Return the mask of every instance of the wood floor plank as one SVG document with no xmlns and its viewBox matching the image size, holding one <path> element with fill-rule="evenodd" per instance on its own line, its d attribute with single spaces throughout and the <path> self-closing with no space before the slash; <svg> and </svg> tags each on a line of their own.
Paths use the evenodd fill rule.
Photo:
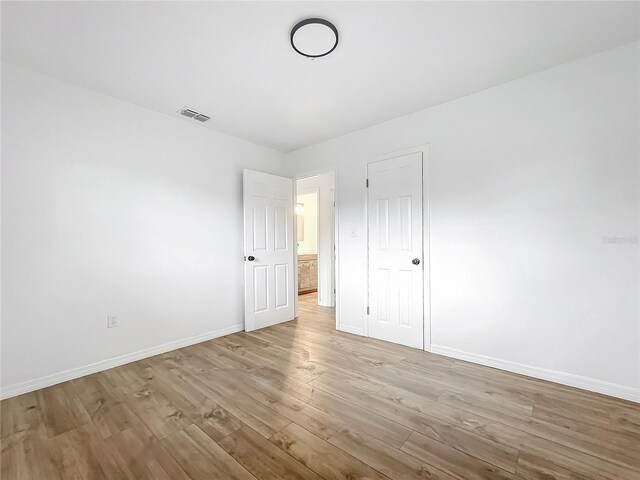
<svg viewBox="0 0 640 480">
<path fill-rule="evenodd" d="M 10 436 L 6 436 L 0 440 L 0 478 L 20 479 L 31 480 L 32 476 L 27 460 L 28 443 L 22 438 L 26 435 L 24 432 L 17 432 Z"/>
<path fill-rule="evenodd" d="M 388 385 L 384 383 L 362 374 L 334 365 L 326 369 L 325 373 L 316 380 L 321 380 L 324 378 L 332 378 L 366 391 L 374 393 L 378 392 Z M 436 399 L 440 392 L 440 391 L 434 392 L 433 397 Z"/>
<path fill-rule="evenodd" d="M 40 479 L 55 480 L 63 478 L 62 473 L 55 463 L 55 456 L 50 452 L 51 443 L 44 423 L 33 429 L 23 431 L 2 439 L 2 453 L 0 457 L 0 464 L 2 468 L 0 478 L 24 478 L 36 480 Z"/>
<path fill-rule="evenodd" d="M 513 404 L 493 401 L 489 401 L 470 395 L 466 395 L 450 392 L 445 390 L 438 398 L 438 402 L 459 408 L 499 422 L 507 422 L 511 420 L 519 420 L 526 421 L 532 417 L 533 407 L 513 405 Z"/>
<path fill-rule="evenodd" d="M 181 369 L 175 373 L 210 399 L 240 420 L 267 438 L 290 423 L 291 421 L 274 410 L 241 392 L 237 392 L 223 385 L 216 384 L 216 379 L 212 377 L 210 372 L 190 372 Z"/>
<path fill-rule="evenodd" d="M 640 432 L 636 432 L 626 429 L 614 426 L 609 423 L 605 424 L 599 422 L 592 419 L 579 419 L 571 416 L 561 415 L 554 415 L 551 411 L 540 415 L 536 415 L 534 409 L 533 421 L 541 421 L 547 424 L 552 424 L 579 434 L 583 434 L 594 437 L 601 440 L 611 447 L 615 448 L 624 449 L 633 444 L 640 445 Z"/>
<path fill-rule="evenodd" d="M 438 441 L 414 431 L 402 447 L 401 450 L 420 459 L 429 464 L 449 474 L 462 480 L 513 480 L 517 478 L 514 474 L 508 472 Z"/>
<path fill-rule="evenodd" d="M 122 479 L 126 478 L 124 474 L 120 469 L 112 456 L 108 447 L 95 426 L 90 423 L 65 432 L 47 441 L 47 449 L 48 455 L 61 478 L 98 479 Z"/>
<path fill-rule="evenodd" d="M 375 367 L 370 365 L 352 364 L 352 368 L 357 372 L 372 378 L 387 385 L 395 386 L 412 392 L 416 394 L 428 397 L 433 397 L 437 391 L 438 393 L 446 388 L 446 384 L 441 380 L 435 380 L 428 375 L 422 374 L 422 376 L 412 372 L 407 372 L 392 365 L 384 365 L 379 367 Z"/>
<path fill-rule="evenodd" d="M 530 435 L 520 442 L 520 453 L 516 473 L 526 478 L 563 478 L 568 475 L 572 478 L 594 478 L 612 480 L 638 480 L 638 471 L 606 461 L 596 457 Z"/>
<path fill-rule="evenodd" d="M 246 426 L 225 438 L 218 443 L 237 461 L 241 464 L 259 480 L 290 480 L 297 479 L 318 480 L 322 478 L 314 472 L 256 432 Z"/>
<path fill-rule="evenodd" d="M 192 349 L 196 355 L 200 355 L 210 363 L 214 370 L 250 370 L 255 368 L 255 363 L 241 355 L 232 355 L 233 351 L 225 348 L 215 342 L 211 341 L 196 345 Z"/>
<path fill-rule="evenodd" d="M 448 421 L 453 424 L 459 424 L 481 422 L 482 417 L 445 403 L 439 402 L 427 396 L 419 395 L 407 390 L 394 386 L 387 386 L 378 392 L 376 392 L 376 396 L 409 409 L 414 410 L 420 413 L 427 414 Z"/>
<path fill-rule="evenodd" d="M 2 408 L 0 408 L 0 437 L 3 438 L 19 432 L 35 429 L 41 421 L 41 415 L 37 400 L 36 392 L 31 392 L 8 399 L 2 402 Z"/>
<path fill-rule="evenodd" d="M 530 405 L 547 406 L 554 407 L 560 402 L 576 407 L 576 411 L 583 411 L 588 415 L 599 413 L 605 414 L 619 408 L 623 409 L 630 408 L 632 412 L 638 412 L 638 404 L 624 400 L 596 393 L 513 373 L 486 367 L 468 362 L 456 361 L 451 369 L 464 374 L 459 378 L 465 383 L 472 382 L 474 378 L 481 378 L 487 389 L 496 389 L 496 393 L 504 393 L 512 395 L 511 400 L 520 400 L 525 401 Z"/>
<path fill-rule="evenodd" d="M 599 458 L 615 464 L 634 469 L 640 473 L 640 456 L 636 454 L 640 449 L 640 442 L 633 441 L 626 445 L 620 445 L 607 441 L 607 438 L 587 433 L 573 431 L 562 426 L 549 423 L 531 418 L 529 422 L 522 424 L 518 424 L 516 428 L 535 436 L 540 437 L 573 449 Z"/>
<path fill-rule="evenodd" d="M 131 384 L 121 387 L 120 392 L 127 403 L 139 418 L 159 440 L 191 424 L 191 420 L 160 391 L 151 387 L 147 381 L 138 373 L 142 364 L 129 364 L 122 369 L 123 374 Z"/>
<path fill-rule="evenodd" d="M 195 424 L 216 442 L 243 426 L 242 422 L 237 418 L 212 400 L 207 397 L 189 383 L 175 375 L 162 364 L 157 364 L 152 366 L 150 371 L 151 377 L 146 377 L 150 384 L 161 392 Z"/>
<path fill-rule="evenodd" d="M 193 480 L 254 480 L 255 478 L 230 455 L 195 425 L 191 425 L 168 436 L 162 442 L 165 447 Z"/>
<path fill-rule="evenodd" d="M 313 388 L 311 384 L 303 382 L 298 379 L 289 377 L 284 373 L 269 367 L 265 367 L 254 370 L 248 374 L 262 384 L 276 388 L 281 391 L 301 400 L 308 403 L 313 394 Z"/>
<path fill-rule="evenodd" d="M 548 402 L 545 404 L 536 404 L 532 410 L 532 417 L 541 420 L 553 423 L 561 422 L 572 423 L 582 423 L 599 427 L 607 427 L 611 426 L 610 412 L 596 411 L 591 411 L 563 401 L 561 402 Z"/>
<path fill-rule="evenodd" d="M 443 403 L 426 398 L 396 387 L 389 386 L 376 394 L 390 402 L 396 403 L 404 407 L 438 419 L 447 423 L 466 430 L 493 441 L 514 447 L 518 444 L 514 439 L 520 439 L 524 433 L 506 425 L 500 424 L 492 420 Z"/>
<path fill-rule="evenodd" d="M 317 473 L 325 479 L 353 479 L 381 480 L 387 478 L 373 468 L 295 424 L 292 424 L 273 436 L 270 440 L 281 449 L 293 457 L 299 462 Z"/>
<path fill-rule="evenodd" d="M 578 478 L 582 480 L 592 480 L 609 478 L 611 477 L 603 477 L 590 470 L 585 473 L 577 473 L 578 471 L 574 469 L 570 470 L 547 459 L 531 455 L 523 451 L 519 459 L 517 471 L 518 476 L 528 480 L 574 480 Z"/>
<path fill-rule="evenodd" d="M 279 390 L 259 382 L 244 372 L 236 372 L 229 379 L 240 390 L 274 409 L 278 413 L 319 436 L 326 439 L 343 426 L 343 422 L 327 414 L 321 410 Z"/>
<path fill-rule="evenodd" d="M 610 413 L 610 419 L 612 426 L 618 429 L 623 429 L 632 432 L 636 434 L 640 434 L 640 414 L 636 414 L 626 411 L 614 411 Z"/>
<path fill-rule="evenodd" d="M 39 390 L 36 393 L 42 416 L 42 420 L 46 427 L 47 432 L 50 438 L 91 422 L 91 419 L 70 382 L 66 382 L 54 386 Z"/>
<path fill-rule="evenodd" d="M 340 397 L 354 404 L 366 404 L 370 411 L 415 431 L 419 432 L 464 452 L 477 457 L 510 472 L 515 472 L 518 453 L 517 449 L 509 446 L 475 434 L 432 416 L 423 414 L 386 400 L 336 380 L 331 379 L 323 383 L 315 381 L 314 386 Z"/>
<path fill-rule="evenodd" d="M 398 449 L 393 448 L 369 435 L 346 426 L 329 438 L 329 442 L 382 473 L 390 478 L 401 480 L 419 479 L 442 480 L 452 480 L 453 477 Z"/>
<path fill-rule="evenodd" d="M 318 389 L 314 389 L 310 398 L 309 403 L 329 415 L 355 427 L 395 447 L 399 447 L 404 443 L 411 433 L 411 429 L 386 418 L 372 413 L 367 406 L 362 407 L 353 404 L 331 394 Z"/>
<path fill-rule="evenodd" d="M 44 443 L 48 439 L 44 424 L 39 432 L 37 428 L 17 432 L 0 439 L 0 478 L 4 479 L 29 480 L 34 480 L 38 478 L 49 478 L 53 479 L 60 478 L 55 467 L 49 461 Z"/>
<path fill-rule="evenodd" d="M 168 452 L 143 423 L 139 423 L 131 428 L 111 436 L 106 442 L 115 461 L 128 480 L 190 480 L 189 477 Z"/>
<path fill-rule="evenodd" d="M 71 381 L 73 386 L 80 400 L 103 438 L 122 431 L 132 426 L 140 421 L 117 391 L 111 388 L 102 372 Z"/>
</svg>

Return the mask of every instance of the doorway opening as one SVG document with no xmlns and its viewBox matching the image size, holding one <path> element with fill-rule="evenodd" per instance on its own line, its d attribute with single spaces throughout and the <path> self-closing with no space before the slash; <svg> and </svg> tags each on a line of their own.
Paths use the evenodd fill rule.
<svg viewBox="0 0 640 480">
<path fill-rule="evenodd" d="M 295 181 L 296 190 L 295 216 L 296 238 L 298 317 L 302 319 L 308 318 L 318 321 L 335 324 L 336 283 L 335 278 L 335 183 L 333 171 L 299 179 Z"/>
</svg>

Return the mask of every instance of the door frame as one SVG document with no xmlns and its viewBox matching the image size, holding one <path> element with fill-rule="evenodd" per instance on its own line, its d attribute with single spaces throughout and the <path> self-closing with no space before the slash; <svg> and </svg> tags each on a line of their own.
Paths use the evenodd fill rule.
<svg viewBox="0 0 640 480">
<path fill-rule="evenodd" d="M 333 199 L 334 203 L 333 216 L 333 244 L 334 250 L 333 275 L 335 292 L 334 297 L 335 325 L 337 330 L 340 330 L 340 292 L 339 269 L 339 245 L 338 241 L 339 215 L 338 186 L 338 180 L 336 168 L 329 168 L 300 173 L 293 176 L 294 188 L 294 206 L 297 202 L 297 181 L 300 180 L 330 173 L 333 177 Z M 296 266 L 294 273 L 296 291 L 294 309 L 295 317 L 298 318 L 298 297 L 297 293 L 298 277 L 297 270 L 298 256 L 296 247 L 294 254 L 294 262 Z M 297 222 L 294 221 L 294 238 L 297 243 Z M 318 239 L 319 237 L 319 227 L 318 230 Z M 295 211 L 294 213 L 294 219 L 295 221 Z M 318 218 L 318 226 L 319 224 L 319 216 Z"/>
<path fill-rule="evenodd" d="M 430 254 L 431 250 L 430 237 L 430 216 L 429 173 L 429 142 L 419 146 L 386 153 L 371 157 L 365 163 L 364 179 L 368 180 L 368 170 L 369 164 L 398 157 L 420 152 L 422 156 L 423 167 L 422 172 L 422 191 L 423 215 L 422 219 L 423 237 L 422 256 L 424 265 L 423 272 L 423 323 L 424 351 L 431 352 L 431 267 Z M 369 337 L 369 326 L 370 319 L 366 309 L 369 304 L 369 283 L 370 279 L 369 272 L 369 223 L 368 219 L 369 207 L 369 189 L 364 188 L 364 220 L 366 251 L 365 269 L 366 286 L 363 299 L 365 308 L 364 336 Z"/>
</svg>

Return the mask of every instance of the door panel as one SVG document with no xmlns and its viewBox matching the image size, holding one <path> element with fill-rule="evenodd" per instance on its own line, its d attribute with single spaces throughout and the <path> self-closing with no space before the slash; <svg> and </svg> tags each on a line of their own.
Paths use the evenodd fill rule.
<svg viewBox="0 0 640 480">
<path fill-rule="evenodd" d="M 288 292 L 289 290 L 288 282 L 289 272 L 288 274 L 289 268 L 287 264 L 277 264 L 274 266 L 275 270 L 275 289 L 276 293 L 275 304 L 275 308 L 282 308 L 287 306 L 290 300 Z"/>
<path fill-rule="evenodd" d="M 368 191 L 369 271 L 369 336 L 421 349 L 424 345 L 423 266 L 423 208 L 422 175 L 423 161 L 421 151 L 369 164 L 368 169 L 369 187 Z M 415 258 L 421 262 L 417 265 L 412 263 Z"/>
<path fill-rule="evenodd" d="M 293 319 L 295 291 L 294 275 L 293 226 L 293 183 L 291 179 L 249 170 L 245 170 L 243 184 L 244 220 L 245 282 L 245 330 L 249 331 Z"/>
<path fill-rule="evenodd" d="M 264 312 L 268 310 L 268 273 L 266 265 L 257 265 L 253 267 L 254 299 L 254 313 Z"/>
<path fill-rule="evenodd" d="M 253 230 L 253 250 L 254 252 L 266 250 L 267 242 L 267 213 L 266 198 L 258 195 L 253 196 L 254 205 L 252 210 L 253 212 L 252 224 Z"/>
<path fill-rule="evenodd" d="M 288 221 L 285 206 L 279 205 L 274 207 L 275 223 L 275 241 L 274 246 L 275 250 L 286 250 L 288 244 L 287 239 Z"/>
</svg>

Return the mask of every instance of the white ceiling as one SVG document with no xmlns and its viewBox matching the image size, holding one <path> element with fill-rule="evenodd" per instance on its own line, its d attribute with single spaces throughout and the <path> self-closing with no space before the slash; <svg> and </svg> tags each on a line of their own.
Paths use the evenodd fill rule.
<svg viewBox="0 0 640 480">
<path fill-rule="evenodd" d="M 192 2 L 2 2 L 2 59 L 172 116 L 183 105 L 214 117 L 207 124 L 193 128 L 211 128 L 286 152 L 472 93 L 577 58 L 632 41 L 639 38 L 640 2 L 426 2 Z M 289 31 L 297 21 L 308 16 L 321 16 L 335 23 L 340 33 L 340 45 L 330 56 L 311 61 L 296 54 L 289 45 Z"/>
</svg>

